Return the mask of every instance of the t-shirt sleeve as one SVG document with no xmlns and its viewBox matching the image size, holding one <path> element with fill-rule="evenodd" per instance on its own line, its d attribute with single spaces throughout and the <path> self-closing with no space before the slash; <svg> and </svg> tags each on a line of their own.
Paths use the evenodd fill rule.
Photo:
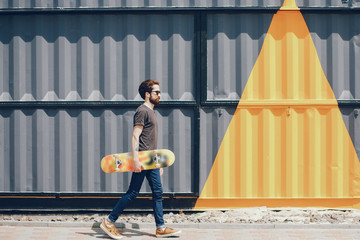
<svg viewBox="0 0 360 240">
<path fill-rule="evenodd" d="M 146 111 L 144 111 L 138 110 L 140 111 L 136 111 L 134 115 L 134 118 L 133 122 L 134 126 L 139 125 L 143 126 L 145 125 Z"/>
</svg>

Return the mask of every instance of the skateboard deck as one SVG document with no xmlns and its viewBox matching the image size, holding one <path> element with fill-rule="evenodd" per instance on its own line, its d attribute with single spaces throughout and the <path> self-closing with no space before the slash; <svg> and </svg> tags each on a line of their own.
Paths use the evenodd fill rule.
<svg viewBox="0 0 360 240">
<path fill-rule="evenodd" d="M 173 152 L 169 150 L 165 149 L 157 149 L 159 150 L 139 151 L 139 160 L 143 165 L 145 170 L 160 168 L 168 167 L 172 165 L 175 160 L 175 156 Z M 125 153 L 111 154 L 106 156 L 102 158 L 101 163 L 101 167 L 104 172 L 109 173 L 126 172 L 133 171 L 133 163 L 132 152 L 127 152 L 129 153 Z"/>
</svg>

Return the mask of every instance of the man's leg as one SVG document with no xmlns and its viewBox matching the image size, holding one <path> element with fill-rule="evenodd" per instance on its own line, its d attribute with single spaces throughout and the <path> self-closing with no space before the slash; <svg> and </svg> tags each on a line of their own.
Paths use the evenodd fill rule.
<svg viewBox="0 0 360 240">
<path fill-rule="evenodd" d="M 129 188 L 127 192 L 118 202 L 108 217 L 104 219 L 100 225 L 101 229 L 109 236 L 114 239 L 122 239 L 123 237 L 118 231 L 114 224 L 114 223 L 118 218 L 130 201 L 136 198 L 139 193 L 140 189 L 146 173 L 144 171 L 140 173 L 133 173 L 132 176 Z"/>
<path fill-rule="evenodd" d="M 156 227 L 164 226 L 163 213 L 162 196 L 163 192 L 159 169 L 154 169 L 152 170 L 148 170 L 146 176 L 152 191 L 152 197 L 154 214 L 156 225 Z"/>
<path fill-rule="evenodd" d="M 125 195 L 120 199 L 112 211 L 109 216 L 109 220 L 113 222 L 115 222 L 128 204 L 134 199 L 138 196 L 141 187 L 145 176 L 146 175 L 146 171 L 141 171 L 143 172 L 137 173 L 133 172 L 129 188 Z"/>
<path fill-rule="evenodd" d="M 158 237 L 162 237 L 177 236 L 182 232 L 179 230 L 177 230 L 167 227 L 164 226 L 163 213 L 162 197 L 163 191 L 161 182 L 160 173 L 159 169 L 155 169 L 153 170 L 149 170 L 146 176 L 152 191 L 154 215 L 157 229 L 156 230 L 156 236 Z"/>
</svg>

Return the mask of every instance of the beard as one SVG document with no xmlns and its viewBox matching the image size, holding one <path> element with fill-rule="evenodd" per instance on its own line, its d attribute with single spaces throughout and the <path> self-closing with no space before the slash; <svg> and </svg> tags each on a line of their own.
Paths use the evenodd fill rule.
<svg viewBox="0 0 360 240">
<path fill-rule="evenodd" d="M 150 99 L 149 99 L 152 104 L 157 105 L 158 105 L 160 101 L 160 97 L 152 98 L 151 96 Z"/>
</svg>

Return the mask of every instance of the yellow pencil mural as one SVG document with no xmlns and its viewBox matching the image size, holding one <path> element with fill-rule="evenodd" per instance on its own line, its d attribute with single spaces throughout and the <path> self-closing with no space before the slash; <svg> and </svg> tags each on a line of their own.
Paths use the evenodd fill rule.
<svg viewBox="0 0 360 240">
<path fill-rule="evenodd" d="M 282 207 L 290 206 L 305 207 L 349 207 L 360 208 L 360 164 L 351 139 L 344 123 L 335 97 L 321 66 L 313 41 L 303 17 L 294 0 L 285 0 L 282 8 L 274 15 L 260 53 L 251 73 L 234 115 L 228 127 L 205 185 L 194 209 L 250 207 L 255 206 Z"/>
</svg>

